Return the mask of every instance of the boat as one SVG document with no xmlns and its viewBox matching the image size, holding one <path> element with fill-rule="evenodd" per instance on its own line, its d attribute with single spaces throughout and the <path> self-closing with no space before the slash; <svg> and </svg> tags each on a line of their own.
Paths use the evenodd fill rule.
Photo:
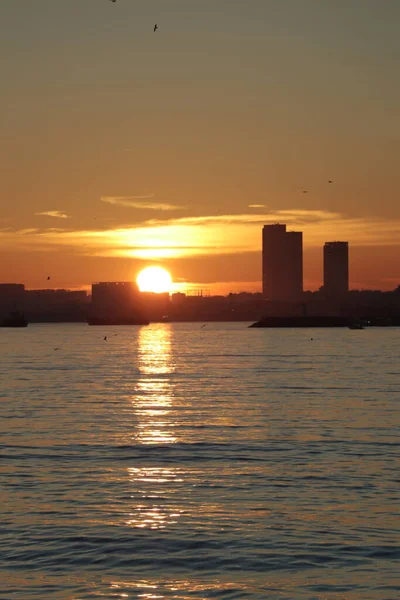
<svg viewBox="0 0 400 600">
<path fill-rule="evenodd" d="M 333 316 L 295 316 L 279 317 L 271 316 L 269 317 L 265 317 L 259 321 L 249 326 L 255 328 L 315 328 L 320 327 L 322 328 L 345 327 L 349 325 L 349 319 L 345 317 Z"/>
<path fill-rule="evenodd" d="M 348 328 L 352 330 L 362 330 L 366 328 L 360 323 L 353 323 L 349 325 Z"/>
<path fill-rule="evenodd" d="M 28 323 L 25 318 L 23 314 L 19 311 L 12 311 L 10 315 L 1 321 L 0 322 L 0 327 L 8 327 L 12 328 L 23 327 L 27 327 Z"/>
</svg>

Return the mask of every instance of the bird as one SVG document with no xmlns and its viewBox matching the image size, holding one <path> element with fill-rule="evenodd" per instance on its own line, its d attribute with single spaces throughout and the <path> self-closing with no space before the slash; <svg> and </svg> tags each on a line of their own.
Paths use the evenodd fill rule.
<svg viewBox="0 0 400 600">
<path fill-rule="evenodd" d="M 55 348 L 54 347 L 54 351 L 56 351 L 60 349 L 59 347 Z"/>
<path fill-rule="evenodd" d="M 328 180 L 328 183 L 331 184 L 334 182 L 332 180 Z"/>
<path fill-rule="evenodd" d="M 155 23 L 153 31 L 156 32 L 157 28 L 158 30 L 158 25 L 156 24 Z"/>
<path fill-rule="evenodd" d="M 116 2 L 116 0 L 111 0 L 112 2 Z"/>
<path fill-rule="evenodd" d="M 206 327 L 206 324 L 205 324 L 200 327 L 202 328 Z"/>
<path fill-rule="evenodd" d="M 107 342 L 107 336 L 106 336 L 103 338 L 105 342 L 106 340 Z"/>
<path fill-rule="evenodd" d="M 302 190 L 303 195 L 304 194 L 308 193 L 308 190 Z"/>
<path fill-rule="evenodd" d="M 52 278 L 49 276 L 48 275 L 47 280 L 50 280 Z"/>
</svg>

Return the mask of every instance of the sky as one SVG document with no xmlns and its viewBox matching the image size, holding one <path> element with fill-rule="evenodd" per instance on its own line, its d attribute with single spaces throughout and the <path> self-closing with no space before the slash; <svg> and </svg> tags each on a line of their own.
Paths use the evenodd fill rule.
<svg viewBox="0 0 400 600">
<path fill-rule="evenodd" d="M 203 289 L 215 293 L 261 290 L 261 233 L 263 224 L 280 222 L 304 233 L 304 289 L 318 289 L 322 283 L 322 247 L 325 241 L 349 241 L 351 288 L 391 290 L 400 284 L 400 173 L 397 160 L 400 155 L 400 1 L 394 0 L 117 0 L 14 0 L 0 3 L 0 72 L 3 90 L 0 99 L 0 282 L 24 282 L 27 288 L 82 288 L 96 281 L 134 280 L 141 269 L 152 264 L 166 267 L 179 289 Z"/>
</svg>

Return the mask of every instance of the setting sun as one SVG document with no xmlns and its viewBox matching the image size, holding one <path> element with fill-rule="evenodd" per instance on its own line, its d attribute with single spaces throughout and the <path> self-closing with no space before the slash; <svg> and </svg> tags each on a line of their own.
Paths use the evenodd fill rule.
<svg viewBox="0 0 400 600">
<path fill-rule="evenodd" d="M 168 292 L 171 290 L 172 278 L 168 271 L 161 267 L 153 266 L 143 269 L 138 275 L 136 281 L 141 292 L 152 292 L 159 293 Z"/>
</svg>

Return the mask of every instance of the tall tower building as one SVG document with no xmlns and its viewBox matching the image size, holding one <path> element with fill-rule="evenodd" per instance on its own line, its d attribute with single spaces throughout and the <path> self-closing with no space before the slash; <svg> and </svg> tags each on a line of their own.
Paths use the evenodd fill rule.
<svg viewBox="0 0 400 600">
<path fill-rule="evenodd" d="M 263 293 L 265 298 L 269 300 L 282 301 L 296 301 L 300 299 L 303 291 L 303 263 L 302 232 L 287 232 L 285 224 L 264 225 L 262 236 L 262 261 Z"/>
<path fill-rule="evenodd" d="M 349 290 L 349 270 L 348 247 L 348 242 L 334 241 L 336 242 L 326 242 L 324 246 L 323 260 L 324 264 L 324 291 L 331 296 L 339 297 L 345 295 Z"/>
</svg>

